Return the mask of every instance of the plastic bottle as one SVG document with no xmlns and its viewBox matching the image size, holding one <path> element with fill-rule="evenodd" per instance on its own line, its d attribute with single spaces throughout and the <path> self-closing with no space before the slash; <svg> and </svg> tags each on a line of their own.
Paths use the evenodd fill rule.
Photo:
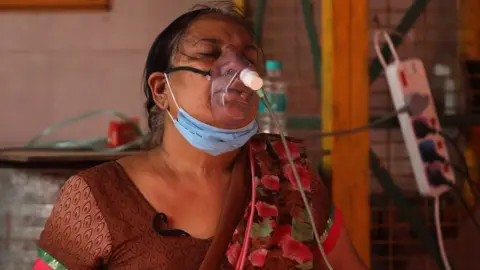
<svg viewBox="0 0 480 270">
<path fill-rule="evenodd" d="M 287 84 L 282 79 L 282 63 L 274 60 L 268 60 L 266 63 L 266 76 L 264 79 L 263 89 L 267 98 L 270 102 L 278 120 L 279 120 L 283 132 L 287 135 L 286 124 L 287 90 Z M 259 131 L 262 133 L 269 133 L 278 134 L 279 131 L 270 115 L 270 114 L 264 103 L 260 99 L 259 110 L 257 115 L 257 119 L 259 124 Z"/>
</svg>

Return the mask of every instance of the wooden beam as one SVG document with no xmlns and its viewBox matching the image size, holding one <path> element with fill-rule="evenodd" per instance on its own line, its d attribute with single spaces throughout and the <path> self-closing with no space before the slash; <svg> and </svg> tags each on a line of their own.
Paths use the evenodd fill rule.
<svg viewBox="0 0 480 270">
<path fill-rule="evenodd" d="M 478 18 L 480 10 L 480 1 L 476 0 L 460 0 L 459 3 L 460 34 L 459 50 L 461 55 L 463 59 L 468 60 L 480 60 L 480 21 Z"/>
<path fill-rule="evenodd" d="M 330 37 L 323 35 L 323 46 L 327 45 L 323 60 L 324 64 L 323 68 L 331 68 L 331 71 L 324 70 L 324 76 L 330 76 L 324 79 L 325 90 L 324 97 L 324 106 L 330 106 L 325 102 L 330 102 L 331 118 L 331 126 L 333 130 L 346 130 L 368 124 L 369 108 L 369 84 L 368 65 L 369 27 L 368 18 L 369 0 L 323 0 L 322 15 L 326 21 L 330 17 L 330 22 L 327 30 L 331 32 Z M 369 132 L 364 132 L 345 136 L 333 137 L 332 158 L 332 175 L 333 179 L 332 190 L 334 203 L 342 212 L 353 243 L 357 251 L 366 264 L 370 265 L 370 206 L 369 202 L 370 188 L 369 163 Z M 322 112 L 328 116 L 327 108 L 323 108 Z"/>
<path fill-rule="evenodd" d="M 321 66 L 321 76 L 322 80 L 321 85 L 321 106 L 322 132 L 332 132 L 332 123 L 333 119 L 332 112 L 333 106 L 332 96 L 333 88 L 332 84 L 333 74 L 333 30 L 333 8 L 332 1 L 328 0 L 321 0 L 321 19 L 320 23 L 321 27 L 321 57 L 322 61 Z M 326 155 L 322 161 L 322 165 L 327 173 L 331 173 L 331 165 L 332 160 L 330 155 Z M 333 145 L 333 137 L 325 137 L 322 141 L 322 149 L 332 149 Z"/>
</svg>

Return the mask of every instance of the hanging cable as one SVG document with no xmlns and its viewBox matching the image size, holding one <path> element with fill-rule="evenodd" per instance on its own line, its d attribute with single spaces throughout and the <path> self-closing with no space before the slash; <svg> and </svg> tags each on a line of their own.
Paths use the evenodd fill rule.
<svg viewBox="0 0 480 270">
<path fill-rule="evenodd" d="M 459 188 L 451 183 L 450 184 L 449 182 L 444 184 L 448 185 L 453 190 L 455 195 L 463 206 L 467 212 L 467 213 L 471 218 L 472 222 L 474 225 L 478 233 L 480 233 L 480 224 L 477 220 L 475 216 L 475 214 L 472 210 L 463 196 L 461 190 L 459 190 Z"/>
<path fill-rule="evenodd" d="M 476 188 L 475 183 L 470 177 L 469 173 L 464 170 L 459 166 L 451 162 L 446 162 L 444 163 L 450 166 L 451 166 L 456 173 L 461 174 L 469 186 L 473 195 L 474 195 L 476 204 L 477 203 L 480 202 L 480 194 L 478 190 L 478 188 Z"/>
<path fill-rule="evenodd" d="M 301 3 L 305 26 L 309 43 L 309 45 L 313 61 L 313 69 L 315 73 L 314 76 L 316 89 L 321 89 L 321 52 L 319 43 L 317 35 L 317 31 L 312 12 L 312 4 L 311 0 L 302 0 Z"/>
<path fill-rule="evenodd" d="M 439 131 L 438 130 L 438 134 L 442 136 L 454 149 L 457 153 L 458 157 L 460 160 L 464 169 L 463 170 L 454 164 L 450 164 L 453 168 L 464 176 L 466 181 L 469 186 L 471 191 L 474 195 L 476 198 L 476 203 L 480 203 L 480 192 L 478 188 L 472 178 L 469 169 L 464 153 L 462 151 L 455 140 L 449 135 L 443 132 Z"/>
<path fill-rule="evenodd" d="M 437 240 L 440 252 L 441 257 L 445 268 L 447 270 L 451 270 L 451 267 L 444 247 L 444 243 L 443 236 L 441 228 L 440 211 L 440 199 L 439 197 L 435 197 L 434 202 L 434 213 L 435 225 L 437 236 Z"/>
<path fill-rule="evenodd" d="M 306 140 L 327 137 L 338 136 L 342 136 L 370 130 L 371 129 L 388 122 L 396 118 L 399 114 L 408 112 L 409 105 L 408 105 L 403 108 L 390 114 L 388 114 L 374 121 L 367 125 L 354 128 L 350 129 L 328 132 L 316 133 L 309 136 L 302 138 Z"/>
<path fill-rule="evenodd" d="M 448 134 L 439 131 L 438 134 L 445 138 L 446 141 L 450 143 L 457 153 L 459 157 L 462 161 L 464 169 L 461 168 L 455 164 L 448 162 L 446 163 L 453 168 L 455 172 L 462 174 L 470 188 L 470 189 L 473 194 L 475 198 L 476 203 L 480 203 L 480 193 L 476 184 L 471 177 L 467 163 L 464 155 L 456 142 Z M 467 212 L 467 214 L 472 221 L 476 229 L 480 234 L 480 225 L 475 216 L 474 212 L 468 204 L 461 191 L 459 188 L 451 183 L 448 184 L 452 189 L 459 200 Z"/>
<path fill-rule="evenodd" d="M 258 0 L 258 5 L 255 16 L 254 31 L 254 36 L 255 40 L 258 44 L 262 44 L 261 43 L 263 24 L 265 13 L 267 2 L 267 0 Z"/>
</svg>

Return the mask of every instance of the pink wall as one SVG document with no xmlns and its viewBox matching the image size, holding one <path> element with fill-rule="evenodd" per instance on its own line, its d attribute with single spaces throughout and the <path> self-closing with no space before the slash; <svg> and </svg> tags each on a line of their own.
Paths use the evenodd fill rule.
<svg viewBox="0 0 480 270">
<path fill-rule="evenodd" d="M 119 111 L 132 116 L 145 116 L 142 104 L 144 100 L 141 85 L 143 66 L 149 46 L 157 34 L 175 17 L 198 1 L 190 0 L 114 0 L 111 12 L 34 12 L 0 12 L 0 147 L 23 144 L 44 128 L 56 122 L 93 109 L 110 109 Z M 60 138 L 101 136 L 106 134 L 108 117 L 98 117 L 59 131 L 55 137 Z"/>
</svg>

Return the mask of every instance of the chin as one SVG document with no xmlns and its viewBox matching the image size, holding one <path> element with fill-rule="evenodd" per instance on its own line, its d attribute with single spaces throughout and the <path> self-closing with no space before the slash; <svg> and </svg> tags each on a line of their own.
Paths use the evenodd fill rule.
<svg viewBox="0 0 480 270">
<path fill-rule="evenodd" d="M 225 129 L 239 129 L 244 127 L 251 123 L 254 119 L 250 119 L 248 120 L 242 119 L 244 120 L 233 120 L 229 122 L 225 123 L 226 122 L 220 123 L 219 123 L 218 127 Z"/>
<path fill-rule="evenodd" d="M 220 118 L 216 118 L 215 125 L 216 126 L 220 128 L 227 129 L 237 129 L 242 128 L 246 126 L 255 120 L 256 114 L 256 112 L 252 112 L 248 117 L 232 117 L 228 115 L 225 116 Z"/>
<path fill-rule="evenodd" d="M 229 100 L 221 99 L 218 94 L 216 99 L 212 100 L 211 106 L 211 110 L 214 126 L 225 129 L 238 129 L 246 126 L 252 122 L 255 118 L 257 113 L 259 100 L 254 94 L 247 100 Z"/>
<path fill-rule="evenodd" d="M 225 107 L 220 110 L 213 110 L 212 114 L 214 121 L 214 126 L 221 128 L 228 129 L 236 129 L 244 127 L 251 123 L 255 119 L 257 110 L 257 106 L 251 106 L 251 104 L 247 110 L 247 106 L 245 106 L 240 110 L 237 108 L 225 108 Z"/>
</svg>

